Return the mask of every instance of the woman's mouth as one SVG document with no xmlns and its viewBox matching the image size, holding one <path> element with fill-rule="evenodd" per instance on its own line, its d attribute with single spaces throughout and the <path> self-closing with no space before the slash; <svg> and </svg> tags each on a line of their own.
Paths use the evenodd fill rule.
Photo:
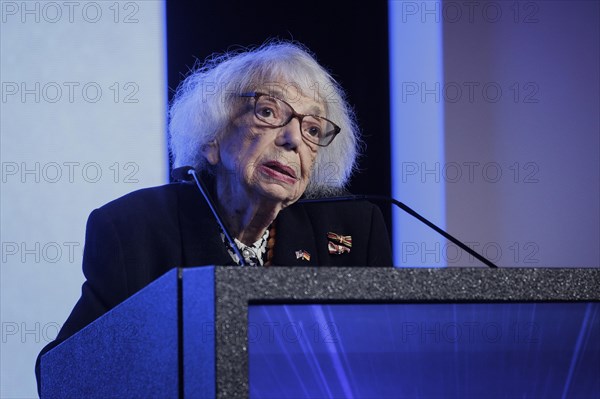
<svg viewBox="0 0 600 399">
<path fill-rule="evenodd" d="M 293 184 L 297 181 L 296 173 L 294 169 L 281 163 L 277 161 L 267 161 L 261 165 L 262 171 L 271 177 L 288 183 Z"/>
</svg>

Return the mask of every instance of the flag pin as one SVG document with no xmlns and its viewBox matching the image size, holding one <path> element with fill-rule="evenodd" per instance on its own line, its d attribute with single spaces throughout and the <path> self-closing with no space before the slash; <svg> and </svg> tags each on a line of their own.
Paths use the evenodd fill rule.
<svg viewBox="0 0 600 399">
<path fill-rule="evenodd" d="M 296 257 L 296 259 L 301 259 L 306 261 L 310 261 L 310 258 L 311 256 L 307 251 L 303 250 L 297 250 L 299 251 L 295 251 Z"/>
</svg>

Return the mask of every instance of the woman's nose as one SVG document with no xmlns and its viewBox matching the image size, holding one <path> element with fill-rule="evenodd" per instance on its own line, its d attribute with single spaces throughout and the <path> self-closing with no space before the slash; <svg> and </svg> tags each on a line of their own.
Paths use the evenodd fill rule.
<svg viewBox="0 0 600 399">
<path fill-rule="evenodd" d="M 300 119 L 298 117 L 294 117 L 290 122 L 281 128 L 277 135 L 276 140 L 276 144 L 285 147 L 289 149 L 295 149 L 300 146 L 303 140 L 302 138 L 301 123 Z"/>
</svg>

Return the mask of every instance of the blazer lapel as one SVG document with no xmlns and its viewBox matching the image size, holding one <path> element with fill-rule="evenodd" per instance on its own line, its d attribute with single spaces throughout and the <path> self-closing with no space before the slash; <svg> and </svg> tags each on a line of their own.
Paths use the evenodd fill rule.
<svg viewBox="0 0 600 399">
<path fill-rule="evenodd" d="M 189 184 L 181 184 L 181 189 L 178 196 L 178 216 L 181 229 L 182 253 L 183 266 L 226 265 L 235 265 L 226 249 L 221 239 L 219 226 L 201 194 L 199 192 L 196 186 Z"/>
<path fill-rule="evenodd" d="M 314 234 L 314 229 L 310 220 L 303 207 L 292 205 L 280 212 L 275 222 L 275 242 L 273 264 L 281 266 L 317 266 L 319 263 L 319 255 L 317 251 L 317 246 Z"/>
</svg>

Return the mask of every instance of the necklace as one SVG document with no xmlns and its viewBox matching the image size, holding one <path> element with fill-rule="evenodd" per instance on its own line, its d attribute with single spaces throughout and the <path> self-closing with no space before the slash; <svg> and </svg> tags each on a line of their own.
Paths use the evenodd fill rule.
<svg viewBox="0 0 600 399">
<path fill-rule="evenodd" d="M 275 229 L 272 224 L 263 234 L 260 239 L 251 245 L 247 245 L 235 238 L 234 241 L 244 259 L 244 263 L 250 266 L 271 266 L 274 251 L 275 237 Z M 241 265 L 240 259 L 231 246 L 231 245 L 225 238 L 225 234 L 221 231 L 220 233 L 221 239 L 232 259 L 237 265 Z"/>
<path fill-rule="evenodd" d="M 269 229 L 269 237 L 267 241 L 267 258 L 264 264 L 264 266 L 271 266 L 272 264 L 272 260 L 274 255 L 275 237 L 276 229 L 274 224 L 271 224 L 270 228 Z"/>
</svg>

